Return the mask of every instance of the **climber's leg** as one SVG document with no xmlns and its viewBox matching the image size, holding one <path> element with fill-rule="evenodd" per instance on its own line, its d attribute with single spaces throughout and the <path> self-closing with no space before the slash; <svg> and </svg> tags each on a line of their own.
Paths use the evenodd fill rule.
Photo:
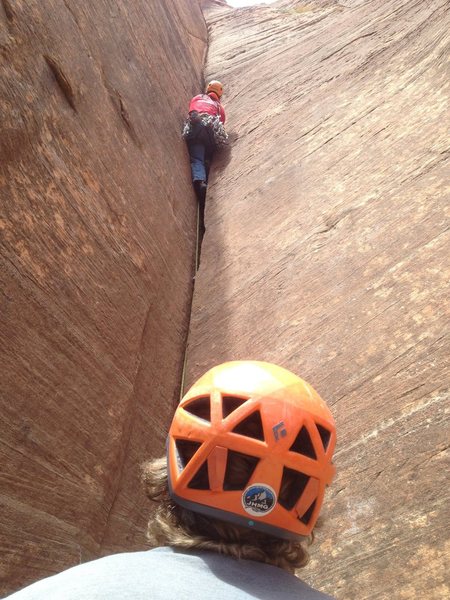
<svg viewBox="0 0 450 600">
<path fill-rule="evenodd" d="M 205 162 L 204 160 L 205 167 L 206 179 L 206 183 L 208 183 L 210 167 L 211 167 L 212 153 L 211 153 L 207 151 L 205 153 Z"/>
<path fill-rule="evenodd" d="M 193 182 L 200 181 L 206 182 L 207 176 L 205 166 L 205 147 L 202 143 L 194 142 L 190 142 L 188 145 L 190 158 L 192 178 Z"/>
</svg>

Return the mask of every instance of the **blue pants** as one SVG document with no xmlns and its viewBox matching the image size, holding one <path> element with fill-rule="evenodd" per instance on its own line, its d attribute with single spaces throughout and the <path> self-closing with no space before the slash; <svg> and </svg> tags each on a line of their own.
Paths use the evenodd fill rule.
<svg viewBox="0 0 450 600">
<path fill-rule="evenodd" d="M 210 163 L 214 152 L 214 143 L 211 132 L 208 128 L 201 123 L 197 122 L 192 124 L 191 134 L 187 140 L 190 158 L 192 178 L 193 181 L 206 181 L 207 183 Z"/>
<path fill-rule="evenodd" d="M 207 171 L 205 163 L 206 155 L 206 149 L 204 144 L 200 142 L 193 141 L 188 143 L 188 147 L 189 151 L 191 168 L 192 178 L 193 181 L 199 180 L 207 182 Z"/>
</svg>

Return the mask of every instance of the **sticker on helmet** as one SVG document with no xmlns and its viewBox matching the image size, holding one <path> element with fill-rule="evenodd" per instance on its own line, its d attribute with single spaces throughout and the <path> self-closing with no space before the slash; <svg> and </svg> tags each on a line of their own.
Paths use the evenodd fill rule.
<svg viewBox="0 0 450 600">
<path fill-rule="evenodd" d="M 242 505 L 246 512 L 253 516 L 260 517 L 264 517 L 272 511 L 276 503 L 276 494 L 272 487 L 265 484 L 253 484 L 245 490 L 242 496 Z"/>
</svg>

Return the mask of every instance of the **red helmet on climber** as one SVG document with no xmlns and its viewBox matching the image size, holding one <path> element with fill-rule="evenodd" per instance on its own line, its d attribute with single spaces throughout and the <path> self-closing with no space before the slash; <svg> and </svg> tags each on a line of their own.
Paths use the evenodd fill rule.
<svg viewBox="0 0 450 600">
<path fill-rule="evenodd" d="M 217 80 L 213 80 L 208 83 L 206 90 L 206 94 L 214 93 L 212 94 L 214 94 L 220 99 L 223 93 L 223 86 L 221 82 Z"/>
</svg>

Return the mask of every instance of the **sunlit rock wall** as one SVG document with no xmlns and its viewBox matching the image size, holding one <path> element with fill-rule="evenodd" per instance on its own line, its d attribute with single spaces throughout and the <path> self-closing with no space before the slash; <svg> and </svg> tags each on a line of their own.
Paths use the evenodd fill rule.
<svg viewBox="0 0 450 600">
<path fill-rule="evenodd" d="M 206 12 L 210 42 L 206 76 L 223 79 L 231 149 L 216 161 L 207 200 L 205 235 L 196 283 L 188 351 L 187 385 L 209 367 L 224 360 L 252 358 L 279 363 L 309 380 L 329 403 L 338 423 L 337 477 L 330 490 L 310 565 L 303 572 L 303 578 L 340 599 L 445 598 L 449 597 L 448 496 L 448 359 L 448 253 L 448 105 L 449 3 L 445 0 L 304 1 L 233 10 L 212 2 Z"/>
<path fill-rule="evenodd" d="M 188 157 L 179 133 L 189 98 L 200 89 L 207 30 L 197 1 L 178 0 L 168 3 L 142 1 L 1 1 L 0 6 L 0 120 L 1 252 L 1 366 L 0 595 L 63 568 L 114 550 L 143 547 L 145 522 L 149 507 L 138 486 L 138 462 L 162 451 L 166 427 L 178 396 L 192 290 L 196 204 L 190 185 Z"/>
</svg>

